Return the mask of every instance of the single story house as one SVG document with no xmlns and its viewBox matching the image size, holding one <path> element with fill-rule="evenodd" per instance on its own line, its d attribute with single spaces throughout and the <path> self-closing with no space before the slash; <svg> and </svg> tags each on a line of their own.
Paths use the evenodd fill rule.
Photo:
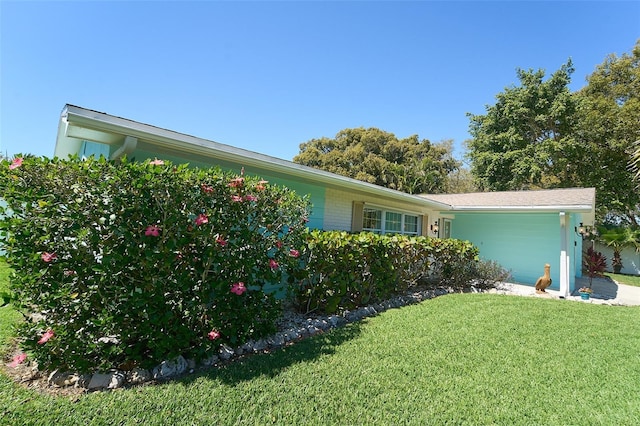
<svg viewBox="0 0 640 426">
<path fill-rule="evenodd" d="M 468 240 L 478 246 L 482 258 L 496 261 L 511 271 L 515 282 L 532 285 L 543 273 L 546 262 L 551 265 L 552 288 L 566 296 L 575 290 L 576 276 L 581 276 L 582 238 L 577 232 L 579 224 L 592 225 L 595 217 L 595 192 L 594 188 L 442 195 L 412 195 L 265 155 L 73 105 L 66 105 L 61 113 L 54 155 L 63 159 L 75 154 L 83 157 L 103 155 L 115 161 L 124 155 L 138 161 L 157 158 L 202 167 L 216 166 L 238 172 L 243 168 L 248 175 L 256 175 L 272 182 L 286 186 L 303 195 L 309 194 L 313 206 L 309 222 L 311 228 L 357 232 L 362 230 L 383 233 L 396 233 Z"/>
</svg>

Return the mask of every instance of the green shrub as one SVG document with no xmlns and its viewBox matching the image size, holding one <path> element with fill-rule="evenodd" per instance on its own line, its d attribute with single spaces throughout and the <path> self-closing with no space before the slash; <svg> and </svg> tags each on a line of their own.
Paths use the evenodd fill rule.
<svg viewBox="0 0 640 426">
<path fill-rule="evenodd" d="M 216 169 L 204 170 L 155 161 L 142 163 L 124 162 L 115 164 L 104 159 L 70 160 L 27 158 L 13 168 L 5 161 L 0 164 L 0 184 L 7 207 L 0 209 L 0 238 L 10 266 L 17 272 L 10 283 L 17 307 L 28 319 L 18 331 L 22 344 L 45 367 L 63 367 L 81 371 L 127 364 L 148 367 L 180 354 L 199 359 L 223 343 L 236 344 L 271 333 L 282 308 L 274 294 L 284 276 L 297 276 L 300 265 L 296 252 L 303 249 L 309 203 L 285 188 L 274 186 L 255 177 L 235 176 Z"/>
<path fill-rule="evenodd" d="M 293 288 L 295 304 L 302 312 L 319 311 L 329 313 L 377 302 L 425 281 L 428 277 L 440 280 L 447 285 L 469 285 L 472 278 L 462 272 L 470 266 L 477 264 L 478 250 L 469 242 L 450 239 L 446 240 L 396 235 L 379 235 L 366 232 L 355 234 L 338 231 L 312 231 L 309 235 L 305 259 L 307 266 L 307 275 Z"/>
</svg>

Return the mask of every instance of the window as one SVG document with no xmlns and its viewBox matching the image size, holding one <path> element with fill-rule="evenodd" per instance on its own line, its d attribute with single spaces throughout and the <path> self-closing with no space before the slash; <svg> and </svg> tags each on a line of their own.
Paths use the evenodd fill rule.
<svg viewBox="0 0 640 426">
<path fill-rule="evenodd" d="M 414 235 L 419 235 L 419 219 L 417 215 L 407 214 L 394 211 L 389 211 L 373 208 L 364 208 L 363 215 L 363 230 L 382 234 L 391 233 Z"/>
<path fill-rule="evenodd" d="M 375 232 L 382 232 L 382 211 L 366 208 L 365 207 L 363 217 L 363 230 Z"/>
<path fill-rule="evenodd" d="M 404 218 L 404 232 L 402 233 L 416 235 L 418 234 L 418 217 L 413 215 L 405 215 Z"/>
</svg>

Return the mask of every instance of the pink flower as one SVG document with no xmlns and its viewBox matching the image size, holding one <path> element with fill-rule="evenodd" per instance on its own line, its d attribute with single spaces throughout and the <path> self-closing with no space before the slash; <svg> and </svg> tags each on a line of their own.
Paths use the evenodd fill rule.
<svg viewBox="0 0 640 426">
<path fill-rule="evenodd" d="M 203 192 L 210 194 L 214 192 L 213 186 L 212 188 L 211 186 L 204 184 L 202 184 L 201 187 Z"/>
<path fill-rule="evenodd" d="M 272 269 L 277 269 L 279 266 L 278 262 L 277 262 L 273 259 L 269 259 L 269 267 Z"/>
<path fill-rule="evenodd" d="M 220 336 L 220 332 L 214 329 L 207 334 L 208 338 L 213 341 L 214 340 L 218 339 Z"/>
<path fill-rule="evenodd" d="M 299 257 L 299 251 L 295 249 L 291 249 L 290 252 L 290 256 L 295 258 Z"/>
<path fill-rule="evenodd" d="M 282 248 L 283 244 L 281 241 L 277 240 L 275 244 L 277 245 L 275 246 L 279 249 L 280 248 Z"/>
<path fill-rule="evenodd" d="M 57 257 L 56 253 L 52 252 L 52 253 L 47 252 L 43 252 L 41 255 L 42 260 L 47 263 L 49 263 L 56 259 L 57 259 Z"/>
<path fill-rule="evenodd" d="M 233 195 L 231 198 L 232 201 L 235 202 L 242 202 L 243 200 L 243 198 L 242 197 L 237 195 Z"/>
<path fill-rule="evenodd" d="M 7 364 L 8 367 L 15 368 L 20 364 L 26 360 L 27 356 L 25 353 L 20 353 L 14 357 L 11 363 Z"/>
<path fill-rule="evenodd" d="M 269 182 L 265 180 L 262 180 L 258 182 L 258 183 L 255 187 L 255 189 L 259 191 L 263 191 L 266 188 L 265 185 L 266 184 Z"/>
<path fill-rule="evenodd" d="M 220 236 L 219 235 L 216 239 L 216 242 L 223 247 L 227 245 L 228 243 L 229 242 L 225 240 Z"/>
<path fill-rule="evenodd" d="M 208 223 L 208 219 L 207 215 L 203 214 L 199 214 L 197 218 L 195 220 L 195 224 L 199 226 L 203 224 L 204 224 Z"/>
<path fill-rule="evenodd" d="M 234 284 L 233 284 L 231 288 L 231 292 L 237 294 L 237 295 L 241 295 L 247 290 L 244 283 L 242 282 L 238 282 Z"/>
<path fill-rule="evenodd" d="M 256 196 L 252 195 L 246 195 L 244 198 L 244 200 L 252 202 L 250 201 L 256 201 L 259 199 Z"/>
<path fill-rule="evenodd" d="M 53 330 L 50 329 L 46 331 L 37 343 L 41 345 L 45 343 L 53 337 L 54 337 L 54 333 Z"/>
<path fill-rule="evenodd" d="M 12 170 L 17 168 L 21 166 L 23 162 L 23 158 L 21 157 L 16 157 L 9 166 L 9 169 Z"/>
<path fill-rule="evenodd" d="M 164 161 L 156 158 L 154 160 L 149 162 L 150 165 L 164 165 Z"/>
<path fill-rule="evenodd" d="M 238 177 L 236 178 L 231 180 L 229 184 L 227 185 L 230 187 L 236 188 L 241 187 L 244 185 L 244 178 L 242 177 Z"/>
<path fill-rule="evenodd" d="M 150 225 L 146 228 L 145 232 L 145 236 L 149 236 L 158 237 L 159 235 L 160 229 L 158 226 L 154 225 Z"/>
</svg>

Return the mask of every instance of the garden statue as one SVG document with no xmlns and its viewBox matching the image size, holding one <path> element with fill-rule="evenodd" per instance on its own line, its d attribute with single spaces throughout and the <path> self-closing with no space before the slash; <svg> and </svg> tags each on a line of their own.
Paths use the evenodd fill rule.
<svg viewBox="0 0 640 426">
<path fill-rule="evenodd" d="M 552 281 L 550 277 L 550 266 L 549 264 L 545 264 L 544 269 L 544 275 L 539 278 L 536 282 L 535 287 L 537 293 L 545 293 L 545 289 L 551 285 Z"/>
</svg>

